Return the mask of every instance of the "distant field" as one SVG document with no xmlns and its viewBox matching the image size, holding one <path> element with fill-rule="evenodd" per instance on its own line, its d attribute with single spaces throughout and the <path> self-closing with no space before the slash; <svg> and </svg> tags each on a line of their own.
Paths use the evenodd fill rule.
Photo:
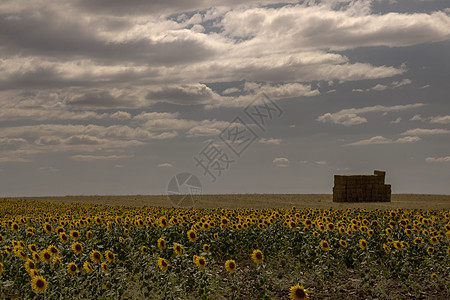
<svg viewBox="0 0 450 300">
<path fill-rule="evenodd" d="M 370 202 L 358 203 L 332 203 L 332 194 L 225 194 L 221 195 L 199 195 L 195 196 L 195 207 L 202 208 L 214 208 L 218 207 L 225 208 L 289 208 L 293 206 L 300 208 L 335 208 L 339 209 L 346 208 L 361 208 L 374 209 L 393 208 L 416 209 L 450 209 L 450 195 L 401 194 L 392 194 L 392 202 L 368 203 Z M 13 198 L 16 199 L 22 199 L 69 203 L 82 203 L 104 205 L 145 206 L 160 206 L 167 207 L 172 205 L 167 195 L 139 195 L 117 196 L 75 196 L 53 197 L 33 197 Z"/>
</svg>

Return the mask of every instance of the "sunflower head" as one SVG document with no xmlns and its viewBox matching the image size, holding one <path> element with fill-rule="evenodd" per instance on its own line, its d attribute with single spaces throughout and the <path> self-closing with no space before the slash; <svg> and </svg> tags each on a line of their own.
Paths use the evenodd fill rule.
<svg viewBox="0 0 450 300">
<path fill-rule="evenodd" d="M 67 265 L 67 270 L 68 274 L 73 275 L 77 272 L 78 269 L 76 264 L 73 262 L 72 262 Z"/>
<path fill-rule="evenodd" d="M 235 272 L 236 268 L 236 264 L 234 260 L 227 260 L 225 263 L 225 268 L 230 274 Z"/>
<path fill-rule="evenodd" d="M 324 251 L 328 251 L 330 250 L 330 246 L 328 242 L 326 240 L 322 240 L 319 244 L 321 249 Z"/>
<path fill-rule="evenodd" d="M 162 250 L 166 249 L 166 243 L 164 239 L 163 238 L 159 238 L 157 242 L 158 246 L 159 249 Z"/>
<path fill-rule="evenodd" d="M 96 250 L 93 250 L 90 254 L 90 258 L 92 262 L 99 263 L 101 262 L 102 258 L 102 256 L 100 252 Z"/>
<path fill-rule="evenodd" d="M 360 239 L 359 242 L 359 246 L 362 250 L 366 250 L 368 248 L 367 241 L 364 239 Z"/>
<path fill-rule="evenodd" d="M 196 232 L 193 230 L 189 230 L 187 233 L 187 235 L 190 241 L 192 242 L 196 241 L 197 237 Z"/>
<path fill-rule="evenodd" d="M 41 276 L 34 276 L 31 281 L 31 286 L 34 292 L 38 293 L 42 293 L 46 290 L 47 286 L 47 281 Z"/>
<path fill-rule="evenodd" d="M 264 256 L 261 250 L 254 250 L 251 256 L 252 259 L 255 263 L 260 264 L 263 262 Z"/>
<path fill-rule="evenodd" d="M 163 258 L 159 258 L 158 260 L 158 264 L 159 268 L 163 271 L 166 271 L 168 267 L 168 262 Z"/>
<path fill-rule="evenodd" d="M 308 290 L 307 290 L 303 287 L 298 284 L 296 285 L 291 287 L 289 295 L 292 300 L 303 300 L 308 298 L 309 296 Z"/>
</svg>

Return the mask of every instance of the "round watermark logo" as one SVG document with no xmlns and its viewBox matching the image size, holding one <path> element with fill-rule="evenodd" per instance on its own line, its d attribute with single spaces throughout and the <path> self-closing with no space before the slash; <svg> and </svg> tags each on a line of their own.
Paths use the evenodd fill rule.
<svg viewBox="0 0 450 300">
<path fill-rule="evenodd" d="M 202 188 L 200 180 L 194 175 L 190 173 L 184 172 L 176 175 L 172 177 L 168 184 L 167 188 L 167 192 L 168 198 L 174 207 L 193 207 L 199 196 L 202 192 Z"/>
</svg>

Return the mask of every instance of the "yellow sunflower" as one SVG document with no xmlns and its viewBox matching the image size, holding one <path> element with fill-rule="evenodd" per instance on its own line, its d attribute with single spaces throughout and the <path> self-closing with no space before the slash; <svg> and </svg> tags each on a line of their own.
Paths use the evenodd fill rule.
<svg viewBox="0 0 450 300">
<path fill-rule="evenodd" d="M 144 245 L 144 246 L 141 247 L 141 250 L 143 254 L 146 254 L 148 251 L 148 247 Z"/>
<path fill-rule="evenodd" d="M 331 250 L 330 249 L 330 246 L 328 242 L 326 240 L 322 240 L 319 244 L 322 250 L 327 251 Z"/>
<path fill-rule="evenodd" d="M 197 256 L 194 262 L 195 262 L 195 263 L 198 267 L 199 269 L 203 269 L 206 265 L 206 261 L 204 257 L 202 256 Z"/>
<path fill-rule="evenodd" d="M 29 259 L 28 258 L 24 265 L 27 272 L 30 273 L 32 269 L 33 270 L 36 269 L 36 263 L 33 261 Z"/>
<path fill-rule="evenodd" d="M 203 251 L 205 252 L 209 252 L 210 250 L 210 245 L 208 244 L 204 244 L 203 247 Z"/>
<path fill-rule="evenodd" d="M 163 271 L 166 271 L 168 267 L 168 262 L 163 258 L 159 258 L 158 260 L 158 264 L 159 268 Z"/>
<path fill-rule="evenodd" d="M 432 247 L 427 247 L 426 251 L 427 251 L 428 254 L 433 254 L 434 252 L 434 248 Z"/>
<path fill-rule="evenodd" d="M 108 271 L 108 266 L 106 262 L 104 262 L 101 264 L 101 268 L 104 273 L 107 273 Z"/>
<path fill-rule="evenodd" d="M 347 246 L 348 246 L 346 241 L 341 239 L 339 242 L 342 247 L 347 248 Z"/>
<path fill-rule="evenodd" d="M 234 260 L 227 260 L 225 263 L 225 268 L 230 274 L 235 272 L 236 268 L 236 264 Z"/>
<path fill-rule="evenodd" d="M 297 285 L 290 287 L 290 291 L 289 295 L 292 300 L 303 300 L 309 298 L 309 295 L 308 290 L 298 284 Z"/>
<path fill-rule="evenodd" d="M 263 262 L 264 256 L 261 250 L 254 250 L 251 256 L 251 258 L 255 263 L 260 264 Z"/>
<path fill-rule="evenodd" d="M 189 230 L 187 233 L 187 235 L 189 239 L 191 242 L 195 242 L 197 238 L 196 232 L 193 230 Z"/>
<path fill-rule="evenodd" d="M 40 257 L 43 262 L 48 263 L 51 261 L 52 256 L 49 250 L 47 249 L 46 249 L 42 251 Z"/>
<path fill-rule="evenodd" d="M 80 236 L 80 234 L 78 230 L 74 230 L 70 231 L 70 237 L 74 240 L 78 240 Z"/>
<path fill-rule="evenodd" d="M 2 274 L 4 270 L 4 266 L 3 263 L 0 262 L 0 276 Z"/>
<path fill-rule="evenodd" d="M 158 246 L 159 249 L 162 250 L 166 249 L 166 243 L 164 239 L 163 238 L 159 238 L 157 242 Z"/>
<path fill-rule="evenodd" d="M 73 275 L 77 272 L 78 269 L 76 264 L 73 262 L 72 262 L 67 265 L 67 270 L 68 274 Z"/>
<path fill-rule="evenodd" d="M 90 258 L 92 262 L 99 263 L 101 262 L 102 258 L 102 256 L 100 252 L 96 250 L 92 250 L 90 254 Z"/>
<path fill-rule="evenodd" d="M 364 239 L 360 239 L 359 242 L 359 246 L 362 250 L 366 250 L 368 248 L 367 241 Z"/>
<path fill-rule="evenodd" d="M 83 265 L 84 270 L 89 274 L 91 274 L 93 271 L 93 267 L 91 265 L 88 261 L 85 261 Z"/>
<path fill-rule="evenodd" d="M 71 249 L 72 247 L 73 252 L 78 255 L 82 253 L 83 252 L 83 248 L 81 244 L 79 242 L 75 242 L 74 244 L 73 242 Z"/>
<path fill-rule="evenodd" d="M 108 250 L 106 250 L 105 253 L 105 257 L 108 262 L 114 263 L 115 261 L 115 255 L 112 251 Z"/>
<path fill-rule="evenodd" d="M 41 276 L 34 276 L 31 281 L 31 286 L 34 292 L 38 293 L 42 293 L 46 290 L 47 286 L 47 281 Z"/>
<path fill-rule="evenodd" d="M 178 243 L 174 243 L 173 248 L 175 253 L 179 255 L 180 255 L 184 252 L 184 248 L 179 244 Z"/>
</svg>

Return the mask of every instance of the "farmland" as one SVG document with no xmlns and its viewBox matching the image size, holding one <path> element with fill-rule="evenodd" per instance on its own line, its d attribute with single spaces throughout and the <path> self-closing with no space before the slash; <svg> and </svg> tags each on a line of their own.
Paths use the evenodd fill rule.
<svg viewBox="0 0 450 300">
<path fill-rule="evenodd" d="M 300 299 L 308 294 L 311 299 L 341 298 L 346 299 L 411 299 L 445 299 L 450 297 L 450 197 L 435 195 L 393 195 L 391 203 L 331 203 L 331 195 L 206 195 L 198 196 L 195 208 L 171 208 L 166 196 L 79 196 L 0 199 L 1 237 L 0 298 L 69 298 L 90 299 L 94 298 L 203 299 L 287 299 L 291 288 L 292 299 Z"/>
</svg>

